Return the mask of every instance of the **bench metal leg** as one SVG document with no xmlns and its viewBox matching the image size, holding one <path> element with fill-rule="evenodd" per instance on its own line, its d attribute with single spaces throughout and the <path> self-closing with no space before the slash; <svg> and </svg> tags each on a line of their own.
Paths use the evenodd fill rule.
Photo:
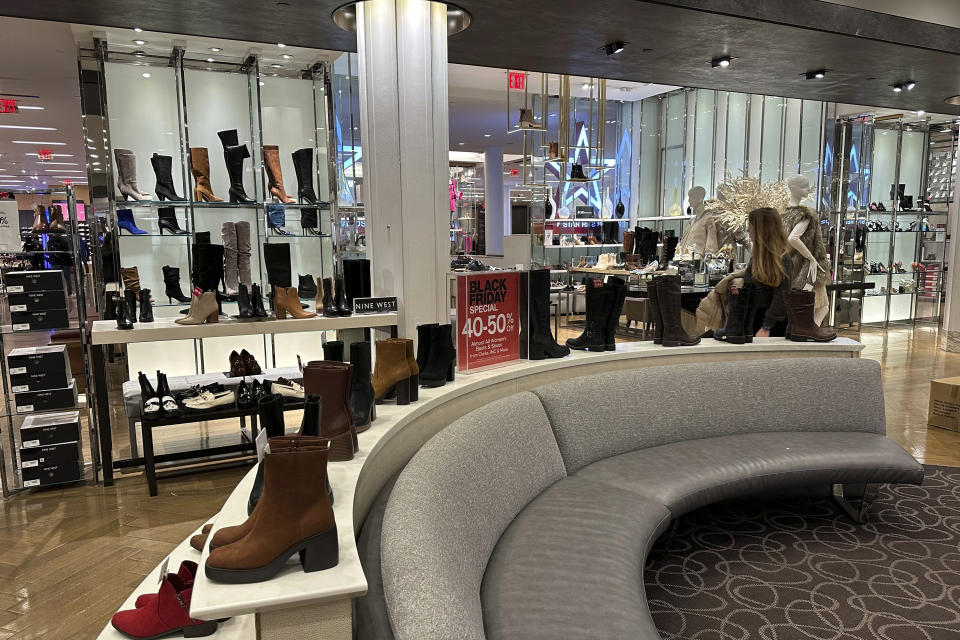
<svg viewBox="0 0 960 640">
<path fill-rule="evenodd" d="M 873 483 L 864 485 L 852 485 L 854 486 L 863 487 L 862 495 L 854 496 L 845 495 L 845 485 L 839 484 L 833 485 L 833 499 L 843 510 L 848 516 L 856 522 L 862 524 L 867 522 L 869 518 L 869 510 L 879 491 L 880 484 Z"/>
<path fill-rule="evenodd" d="M 158 492 L 154 455 L 154 451 L 152 435 L 152 428 L 141 423 L 141 428 L 143 443 L 143 462 L 148 485 L 148 491 L 150 496 L 156 496 Z"/>
</svg>

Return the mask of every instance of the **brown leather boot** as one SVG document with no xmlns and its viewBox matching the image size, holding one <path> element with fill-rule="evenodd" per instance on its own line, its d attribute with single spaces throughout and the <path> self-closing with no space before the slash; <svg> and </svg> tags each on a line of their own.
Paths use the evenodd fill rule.
<svg viewBox="0 0 960 640">
<path fill-rule="evenodd" d="M 191 547 L 202 552 L 210 532 L 212 528 L 212 524 L 207 524 L 202 529 L 200 534 L 197 534 L 191 537 L 190 542 Z"/>
<path fill-rule="evenodd" d="M 815 293 L 811 291 L 794 290 L 786 293 L 786 303 L 790 320 L 790 340 L 797 342 L 813 341 L 818 342 L 828 342 L 834 340 L 837 336 L 833 330 L 821 327 L 816 324 L 814 319 L 815 299 Z"/>
<path fill-rule="evenodd" d="M 656 299 L 662 321 L 662 343 L 665 347 L 688 346 L 699 344 L 701 339 L 699 337 L 691 336 L 684 330 L 681 321 L 682 308 L 681 303 L 681 284 L 679 275 L 673 276 L 658 276 L 651 281 L 656 288 Z"/>
<path fill-rule="evenodd" d="M 350 407 L 350 391 L 353 374 L 353 364 L 331 361 L 311 361 L 303 368 L 303 381 L 305 395 L 320 395 L 322 399 L 321 422 L 321 436 L 331 441 L 330 458 L 331 462 L 350 461 L 359 449 L 352 411 Z"/>
<path fill-rule="evenodd" d="M 294 287 L 274 287 L 274 307 L 277 319 L 286 319 L 287 314 L 296 319 L 312 318 L 316 317 L 316 313 L 307 311 L 303 309 L 299 299 L 298 290 Z"/>
<path fill-rule="evenodd" d="M 622 236 L 623 253 L 628 255 L 633 253 L 634 246 L 635 232 L 631 230 L 624 230 Z"/>
<path fill-rule="evenodd" d="M 237 542 L 249 533 L 253 528 L 262 496 L 262 487 L 256 505 L 246 521 L 240 525 L 220 528 L 214 535 L 210 543 L 211 550 Z M 314 447 L 326 450 L 329 446 L 329 440 L 321 437 L 294 435 L 269 438 L 269 450 L 274 453 L 288 451 L 295 447 L 302 449 Z M 210 525 L 206 525 L 205 530 L 191 538 L 191 547 L 201 551 L 210 531 Z M 200 546 L 194 544 L 195 539 L 201 539 Z M 328 493 L 331 497 L 332 505 L 332 493 L 328 485 Z M 258 479 L 262 480 L 263 476 L 258 471 Z"/>
<path fill-rule="evenodd" d="M 124 289 L 130 291 L 139 292 L 141 287 L 138 271 L 138 267 L 121 267 L 120 271 Z"/>
<path fill-rule="evenodd" d="M 190 147 L 190 157 L 191 171 L 196 183 L 194 191 L 194 201 L 221 202 L 222 200 L 214 195 L 210 181 L 210 172 L 208 150 L 202 147 Z"/>
<path fill-rule="evenodd" d="M 292 204 L 297 202 L 286 193 L 284 188 L 278 146 L 274 145 L 266 145 L 263 147 L 264 153 L 264 159 L 269 179 L 269 192 L 274 196 L 282 203 Z"/>
<path fill-rule="evenodd" d="M 331 503 L 327 492 L 316 488 L 326 486 L 328 450 L 322 447 L 301 447 L 295 444 L 286 450 L 269 452 L 264 458 L 264 490 L 255 510 L 254 521 L 246 535 L 235 542 L 215 549 L 209 554 L 205 566 L 205 574 L 210 580 L 236 584 L 258 582 L 270 579 L 283 569 L 289 557 L 299 552 L 304 571 L 309 572 L 327 569 L 337 565 L 339 557 L 337 530 Z"/>
<path fill-rule="evenodd" d="M 419 377 L 419 368 L 414 349 L 414 341 L 411 339 L 397 339 L 404 343 L 407 365 L 410 372 L 410 400 L 414 402 L 418 401 Z"/>
<path fill-rule="evenodd" d="M 396 339 L 376 341 L 376 361 L 372 381 L 376 403 L 381 403 L 391 391 L 396 391 L 398 405 L 406 405 L 410 403 L 411 394 L 410 387 L 411 370 L 407 361 L 407 348 L 404 341 Z"/>
</svg>

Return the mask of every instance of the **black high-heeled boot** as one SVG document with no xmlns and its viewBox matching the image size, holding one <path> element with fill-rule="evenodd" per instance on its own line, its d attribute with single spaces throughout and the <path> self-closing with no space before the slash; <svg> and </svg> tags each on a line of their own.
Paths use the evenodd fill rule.
<svg viewBox="0 0 960 640">
<path fill-rule="evenodd" d="M 158 207 L 158 224 L 160 235 L 163 235 L 164 229 L 174 235 L 189 235 L 190 232 L 181 228 L 176 217 L 174 207 Z"/>
<path fill-rule="evenodd" d="M 140 305 L 139 312 L 139 322 L 145 322 L 143 323 L 153 322 L 154 318 L 151 300 L 150 289 L 141 289 L 139 293 L 139 301 Z"/>
<path fill-rule="evenodd" d="M 335 290 L 335 297 L 334 301 L 337 311 L 337 315 L 342 316 L 352 316 L 352 311 L 350 308 L 345 295 L 343 277 L 336 279 Z"/>
<path fill-rule="evenodd" d="M 177 403 L 170 390 L 166 374 L 163 373 L 158 370 L 157 375 L 158 384 L 157 389 L 157 394 L 160 399 L 161 407 L 161 417 L 165 419 L 173 419 L 181 417 L 181 411 Z"/>
<path fill-rule="evenodd" d="M 339 310 L 334 300 L 334 287 L 332 278 L 324 278 L 322 281 L 323 290 L 322 295 L 322 307 L 324 317 L 339 317 Z"/>
<path fill-rule="evenodd" d="M 260 288 L 258 284 L 253 284 L 251 288 L 251 304 L 254 317 L 259 318 L 267 318 L 268 314 L 263 305 L 263 297 Z"/>
<path fill-rule="evenodd" d="M 118 297 L 114 299 L 114 313 L 117 325 L 117 329 L 124 330 L 133 329 L 133 325 L 127 316 L 127 304 L 124 298 Z"/>
<path fill-rule="evenodd" d="M 326 361 L 335 361 L 342 362 L 344 354 L 344 345 L 343 341 L 336 340 L 338 341 L 328 341 L 322 345 L 324 357 L 322 358 Z"/>
<path fill-rule="evenodd" d="M 249 294 L 245 284 L 240 284 L 238 290 L 238 308 L 239 310 L 237 318 L 243 320 L 247 320 L 256 318 Z"/>
<path fill-rule="evenodd" d="M 172 167 L 173 157 L 161 155 L 154 153 L 151 158 L 151 164 L 156 176 L 156 181 L 155 192 L 159 201 L 169 200 L 172 201 L 184 201 L 186 199 L 176 194 L 172 173 Z"/>
<path fill-rule="evenodd" d="M 180 269 L 168 266 L 162 266 L 165 289 L 165 294 L 168 298 L 168 302 L 172 303 L 172 299 L 176 299 L 179 303 L 190 303 L 190 298 L 182 293 L 180 282 Z"/>
<path fill-rule="evenodd" d="M 365 342 L 355 342 L 350 345 L 350 361 L 353 366 L 353 375 L 351 383 L 350 404 L 354 419 L 354 425 L 358 433 L 366 432 L 375 416 L 374 391 L 371 380 L 371 343 Z"/>
<path fill-rule="evenodd" d="M 452 324 L 441 324 L 430 328 L 430 346 L 428 360 L 426 366 L 419 374 L 419 384 L 424 387 L 433 388 L 443 386 L 447 381 L 452 382 L 455 378 L 456 351 L 453 345 Z"/>
<path fill-rule="evenodd" d="M 128 319 L 132 323 L 136 323 L 138 315 L 137 311 L 138 299 L 138 292 L 127 289 L 124 291 L 125 313 Z"/>
<path fill-rule="evenodd" d="M 300 203 L 317 204 L 318 200 L 313 185 L 313 149 L 309 148 L 303 148 L 292 153 L 292 157 L 298 183 L 298 197 Z"/>
<path fill-rule="evenodd" d="M 229 197 L 231 203 L 242 203 L 247 204 L 255 202 L 245 192 L 243 185 L 243 161 L 251 156 L 246 144 L 240 145 L 237 129 L 220 131 L 217 134 L 223 147 L 224 157 L 230 181 Z"/>
<path fill-rule="evenodd" d="M 159 418 L 161 413 L 161 406 L 160 399 L 157 392 L 153 387 L 149 380 L 142 372 L 138 372 L 138 379 L 141 391 L 142 417 L 145 420 L 155 420 Z"/>
</svg>

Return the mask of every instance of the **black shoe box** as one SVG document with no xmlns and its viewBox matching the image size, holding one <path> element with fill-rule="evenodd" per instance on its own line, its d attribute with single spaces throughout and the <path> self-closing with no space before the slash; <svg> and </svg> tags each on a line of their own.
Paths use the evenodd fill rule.
<svg viewBox="0 0 960 640">
<path fill-rule="evenodd" d="M 28 376 L 32 378 L 38 375 L 50 376 L 54 379 L 63 381 L 59 384 L 46 386 L 31 386 L 30 390 L 68 387 L 72 376 L 68 354 L 65 343 L 40 347 L 24 347 L 11 350 L 7 357 L 7 363 L 12 386 L 19 386 L 27 383 L 19 376 Z"/>
<path fill-rule="evenodd" d="M 14 393 L 16 412 L 20 414 L 59 409 L 67 409 L 75 407 L 77 402 L 77 393 L 75 381 L 71 380 L 68 387 L 62 388 Z"/>
<path fill-rule="evenodd" d="M 42 291 L 65 291 L 65 282 L 62 270 L 43 270 L 41 271 L 9 271 L 4 276 L 4 280 L 8 293 L 18 293 Z"/>
<path fill-rule="evenodd" d="M 35 447 L 20 447 L 20 455 L 21 469 L 71 463 L 78 463 L 80 459 L 80 450 L 78 442 L 66 442 L 57 444 Z"/>
<path fill-rule="evenodd" d="M 28 291 L 21 293 L 11 293 L 9 297 L 10 312 L 38 311 L 51 310 L 63 310 L 67 309 L 67 299 L 65 290 L 50 290 L 48 291 Z"/>
<path fill-rule="evenodd" d="M 24 487 L 39 487 L 56 484 L 79 481 L 83 479 L 82 469 L 79 462 L 70 462 L 68 463 L 21 468 L 21 475 Z"/>
<path fill-rule="evenodd" d="M 52 310 L 26 311 L 11 311 L 12 328 L 14 332 L 22 331 L 70 328 L 69 315 L 67 309 L 56 309 Z"/>
<path fill-rule="evenodd" d="M 41 415 L 32 415 L 26 417 L 20 427 L 21 447 L 26 448 L 42 447 L 54 444 L 78 442 L 80 433 L 79 412 L 74 412 L 53 413 Z"/>
</svg>

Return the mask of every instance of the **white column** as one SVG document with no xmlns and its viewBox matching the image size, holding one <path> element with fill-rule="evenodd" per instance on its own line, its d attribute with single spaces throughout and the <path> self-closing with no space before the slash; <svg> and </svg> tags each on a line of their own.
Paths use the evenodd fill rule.
<svg viewBox="0 0 960 640">
<path fill-rule="evenodd" d="M 447 274 L 449 269 L 448 120 L 446 6 L 424 0 L 370 0 L 357 3 L 357 25 L 361 119 L 364 153 L 365 202 L 367 218 L 368 252 L 372 259 L 374 293 L 379 296 L 398 296 L 400 309 L 399 332 L 402 337 L 413 337 L 417 323 L 450 322 Z"/>
<path fill-rule="evenodd" d="M 950 268 L 947 273 L 943 274 L 946 293 L 946 299 L 943 313 L 942 334 L 940 343 L 943 350 L 951 352 L 960 352 L 960 199 L 955 196 L 953 202 L 949 205 L 948 226 L 948 231 L 951 236 L 945 258 Z M 955 168 L 953 179 L 956 191 L 960 194 L 960 163 Z"/>
<path fill-rule="evenodd" d="M 503 149 L 498 147 L 493 147 L 485 150 L 484 155 L 485 236 L 486 255 L 503 255 L 504 220 L 503 211 L 504 194 L 503 173 Z"/>
</svg>

